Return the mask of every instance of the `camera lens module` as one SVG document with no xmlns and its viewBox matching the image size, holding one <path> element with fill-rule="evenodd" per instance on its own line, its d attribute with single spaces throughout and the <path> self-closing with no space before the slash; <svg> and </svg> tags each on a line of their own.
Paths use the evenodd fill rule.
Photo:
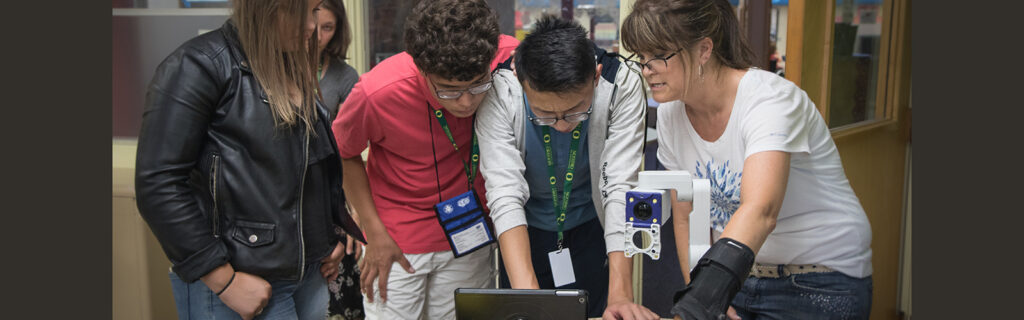
<svg viewBox="0 0 1024 320">
<path fill-rule="evenodd" d="M 653 214 L 652 206 L 645 201 L 641 201 L 635 204 L 633 208 L 633 212 L 636 217 L 641 220 L 649 220 Z"/>
</svg>

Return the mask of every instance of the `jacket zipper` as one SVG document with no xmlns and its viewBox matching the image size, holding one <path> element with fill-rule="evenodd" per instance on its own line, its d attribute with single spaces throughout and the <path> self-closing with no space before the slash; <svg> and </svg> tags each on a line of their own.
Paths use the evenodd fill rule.
<svg viewBox="0 0 1024 320">
<path fill-rule="evenodd" d="M 309 140 L 309 132 L 307 127 L 305 138 L 304 136 L 304 161 L 300 185 L 299 212 L 298 220 L 300 244 L 301 256 L 300 254 L 299 277 L 299 282 L 303 279 L 305 267 L 305 250 L 303 228 L 303 213 L 304 201 L 303 203 L 304 195 L 304 183 L 308 166 Z"/>
<path fill-rule="evenodd" d="M 220 159 L 218 155 L 213 154 L 213 162 L 211 166 L 211 193 L 213 200 L 213 208 L 212 212 L 213 220 L 213 234 L 215 238 L 219 238 L 219 215 L 217 201 L 217 185 L 218 167 Z"/>
</svg>

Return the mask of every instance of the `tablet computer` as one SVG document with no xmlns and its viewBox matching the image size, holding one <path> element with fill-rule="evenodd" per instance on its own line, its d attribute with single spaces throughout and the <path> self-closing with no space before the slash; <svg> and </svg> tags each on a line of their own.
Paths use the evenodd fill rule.
<svg viewBox="0 0 1024 320">
<path fill-rule="evenodd" d="M 575 289 L 548 289 L 536 290 L 514 289 L 474 289 L 460 288 L 455 291 L 455 297 L 456 319 L 461 320 L 534 320 L 587 319 L 588 294 L 585 290 Z"/>
</svg>

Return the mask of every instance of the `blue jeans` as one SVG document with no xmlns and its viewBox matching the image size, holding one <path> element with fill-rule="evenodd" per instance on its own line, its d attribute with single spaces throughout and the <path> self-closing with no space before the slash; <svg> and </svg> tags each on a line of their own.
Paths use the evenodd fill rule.
<svg viewBox="0 0 1024 320">
<path fill-rule="evenodd" d="M 873 287 L 871 277 L 856 278 L 837 272 L 826 272 L 791 275 L 779 278 L 765 278 L 747 277 L 741 290 L 732 301 L 732 305 L 742 319 L 868 319 L 871 307 L 871 298 Z"/>
<path fill-rule="evenodd" d="M 301 282 L 291 281 L 270 281 L 272 295 L 262 313 L 254 319 L 278 320 L 283 319 L 326 319 L 329 296 L 326 282 L 319 272 L 320 262 L 316 262 L 309 265 Z M 217 295 L 213 292 L 201 281 L 190 283 L 183 282 L 175 273 L 170 272 L 169 276 L 176 305 L 179 319 L 185 320 L 198 319 L 242 319 L 239 315 L 223 303 Z"/>
</svg>

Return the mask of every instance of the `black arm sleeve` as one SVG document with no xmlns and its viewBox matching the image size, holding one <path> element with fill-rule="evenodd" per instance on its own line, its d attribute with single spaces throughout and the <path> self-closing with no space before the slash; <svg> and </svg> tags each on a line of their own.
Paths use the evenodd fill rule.
<svg viewBox="0 0 1024 320">
<path fill-rule="evenodd" d="M 220 95 L 216 64 L 208 55 L 186 44 L 167 57 L 158 68 L 148 88 L 137 150 L 135 188 L 139 212 L 155 235 L 173 266 L 174 272 L 184 281 L 193 282 L 213 269 L 227 262 L 229 258 L 226 245 L 214 235 L 212 221 L 204 216 L 194 195 L 195 189 L 188 183 L 189 175 L 199 159 L 211 118 Z"/>
<path fill-rule="evenodd" d="M 687 320 L 726 319 L 725 314 L 732 300 L 739 291 L 749 272 L 754 262 L 755 255 L 749 247 L 735 240 L 728 238 L 721 238 L 703 255 L 691 273 L 691 283 L 675 295 L 675 304 L 671 310 L 672 314 L 677 315 Z"/>
</svg>

